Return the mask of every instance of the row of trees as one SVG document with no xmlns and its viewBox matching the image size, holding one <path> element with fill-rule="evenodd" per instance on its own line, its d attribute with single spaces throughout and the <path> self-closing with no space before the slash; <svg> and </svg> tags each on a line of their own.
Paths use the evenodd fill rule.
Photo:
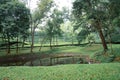
<svg viewBox="0 0 120 80">
<path fill-rule="evenodd" d="M 6 48 L 7 46 L 8 51 L 7 49 L 7 54 L 11 53 L 10 52 L 10 41 L 11 39 L 15 39 L 15 37 L 18 43 L 18 39 L 21 38 L 25 39 L 27 34 L 27 32 L 29 28 L 30 20 L 29 22 L 30 16 L 30 10 L 28 8 L 27 9 L 25 5 L 17 0 L 0 0 L 0 33 L 2 36 L 2 38 L 3 42 L 7 43 Z M 17 46 L 18 48 L 18 45 Z"/>
<path fill-rule="evenodd" d="M 62 32 L 60 28 L 60 26 L 64 21 L 64 17 L 65 17 L 63 12 L 65 9 L 62 11 L 58 10 L 57 7 L 52 0 L 42 0 L 38 1 L 38 6 L 34 11 L 30 11 L 29 6 L 30 0 L 1 0 L 0 3 L 0 32 L 2 36 L 4 42 L 5 41 L 7 52 L 8 55 L 10 52 L 11 41 L 10 40 L 16 41 L 17 45 L 16 51 L 18 54 L 18 42 L 21 37 L 23 40 L 23 45 L 25 41 L 26 40 L 24 39 L 31 35 L 31 47 L 30 51 L 31 53 L 33 52 L 34 44 L 34 40 L 35 30 L 42 26 L 43 26 L 44 31 L 46 32 L 45 37 L 50 43 L 50 47 L 52 48 L 51 44 L 54 39 L 56 39 L 56 45 L 57 43 L 57 36 L 60 36 Z M 25 6 L 28 5 L 27 7 Z"/>
<path fill-rule="evenodd" d="M 52 50 L 52 42 L 54 41 L 56 45 L 58 44 L 58 40 L 57 40 L 59 36 L 62 36 L 63 32 L 61 29 L 61 24 L 69 20 L 70 24 L 69 27 L 74 27 L 74 30 L 70 30 L 72 31 L 71 38 L 73 38 L 73 34 L 77 29 L 77 33 L 79 31 L 77 38 L 77 39 L 79 43 L 88 37 L 88 35 L 92 33 L 92 32 L 96 32 L 99 33 L 99 36 L 103 45 L 104 50 L 105 52 L 108 48 L 106 43 L 106 39 L 108 38 L 110 42 L 111 40 L 113 31 L 117 31 L 114 29 L 120 26 L 120 9 L 119 11 L 120 5 L 119 6 L 120 2 L 119 0 L 94 0 L 75 0 L 73 3 L 73 9 L 72 13 L 69 14 L 69 12 L 67 9 L 63 8 L 63 10 L 58 10 L 57 7 L 53 1 L 54 0 L 42 0 L 38 1 L 38 6 L 33 12 L 25 6 L 25 4 L 29 5 L 30 0 L 1 0 L 0 3 L 0 33 L 2 36 L 4 42 L 7 43 L 6 48 L 8 49 L 7 52 L 9 55 L 10 51 L 10 40 L 15 39 L 17 43 L 21 37 L 23 40 L 23 45 L 26 37 L 27 39 L 28 35 L 31 36 L 31 47 L 30 51 L 31 53 L 33 52 L 34 44 L 34 38 L 36 29 L 40 29 L 43 30 L 44 36 L 41 45 L 42 47 L 42 43 L 47 40 L 50 42 L 50 47 Z M 18 43 L 16 47 L 16 52 L 18 52 Z M 92 36 L 89 36 L 89 40 L 90 39 L 94 40 Z M 23 1 L 24 3 L 20 2 Z M 80 27 L 80 32 L 79 30 Z"/>
<path fill-rule="evenodd" d="M 60 25 L 65 22 L 64 21 L 65 16 L 64 12 L 66 12 L 66 9 L 63 9 L 63 11 L 61 11 L 57 9 L 57 5 L 52 1 L 54 0 L 40 0 L 38 3 L 38 8 L 36 8 L 36 10 L 32 13 L 31 20 L 32 21 L 31 24 L 31 38 L 32 36 L 31 40 L 32 38 L 31 49 L 31 53 L 33 52 L 34 44 L 34 39 L 35 29 L 40 29 L 38 28 L 42 29 L 39 27 L 43 27 L 41 28 L 45 30 L 42 30 L 46 32 L 42 41 L 41 45 L 42 47 L 42 43 L 47 40 L 50 42 L 50 47 L 52 50 L 52 45 L 51 47 L 52 41 L 56 39 L 56 45 L 57 43 L 57 37 L 60 36 L 61 36 L 62 30 L 61 32 Z"/>
</svg>

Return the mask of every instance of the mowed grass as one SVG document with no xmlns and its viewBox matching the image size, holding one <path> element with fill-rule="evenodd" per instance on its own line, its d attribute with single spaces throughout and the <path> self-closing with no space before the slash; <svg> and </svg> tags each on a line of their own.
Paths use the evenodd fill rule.
<svg viewBox="0 0 120 80">
<path fill-rule="evenodd" d="M 27 67 L 29 66 L 21 67 L 11 67 L 13 66 L 9 67 L 1 67 L 0 70 L 0 80 L 120 80 L 120 63 L 107 63 L 103 64 L 76 64 L 72 65 L 74 64 L 64 65 L 55 66 L 39 67 L 41 66 L 37 67 Z"/>
<path fill-rule="evenodd" d="M 39 50 L 39 47 L 34 47 L 33 52 L 36 53 L 40 54 L 40 53 L 44 54 L 42 53 L 50 53 L 48 54 L 57 53 L 74 53 L 87 54 L 91 55 L 101 50 L 102 50 L 102 46 L 99 44 L 95 44 L 91 46 L 85 45 L 87 46 L 67 46 L 57 47 L 53 47 L 52 51 L 50 48 L 51 47 L 42 47 L 40 52 Z M 19 52 L 18 54 L 29 53 L 30 53 L 30 48 L 21 48 L 20 47 Z M 0 56 L 6 55 L 6 50 L 1 50 L 0 52 Z M 16 54 L 16 49 L 11 49 L 11 55 L 12 55 Z"/>
<path fill-rule="evenodd" d="M 103 48 L 102 44 L 94 44 L 90 46 L 89 45 L 83 46 L 66 46 L 53 48 L 51 51 L 49 47 L 45 48 L 47 47 L 43 47 L 41 50 L 41 53 L 56 53 L 54 54 L 59 53 L 73 53 L 86 54 L 92 56 L 96 53 L 100 53 L 103 52 Z M 112 44 L 113 54 L 117 56 L 120 56 L 120 44 Z M 108 44 L 108 48 L 109 48 L 108 52 L 111 53 L 111 49 L 110 44 Z M 36 48 L 35 50 L 37 51 Z M 40 53 L 39 51 L 38 53 Z"/>
<path fill-rule="evenodd" d="M 50 54 L 56 53 L 54 54 L 63 53 L 73 53 L 86 54 L 92 56 L 96 53 L 102 52 L 103 51 L 103 47 L 102 44 L 94 44 L 90 46 L 89 45 L 81 46 L 67 46 L 57 47 L 53 47 L 52 51 L 50 48 L 51 47 L 42 47 L 40 52 L 39 50 L 39 47 L 34 47 L 33 52 L 39 54 L 47 54 L 45 53 Z M 113 50 L 113 54 L 117 55 L 115 56 L 120 56 L 120 44 L 113 44 L 112 46 Z M 30 53 L 30 48 L 19 48 L 19 53 L 17 54 L 21 54 Z M 0 56 L 6 55 L 6 50 L 2 49 L 4 50 L 0 50 Z M 9 55 L 13 55 L 16 54 L 16 49 L 11 49 L 11 54 Z M 109 49 L 109 53 L 111 50 L 111 48 L 109 44 L 108 45 Z"/>
</svg>

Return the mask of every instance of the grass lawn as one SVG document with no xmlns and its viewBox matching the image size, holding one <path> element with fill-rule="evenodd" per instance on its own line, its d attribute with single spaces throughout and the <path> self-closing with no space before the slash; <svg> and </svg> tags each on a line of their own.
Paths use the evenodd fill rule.
<svg viewBox="0 0 120 80">
<path fill-rule="evenodd" d="M 74 64 L 64 65 L 50 66 L 44 67 L 46 66 L 32 67 L 27 67 L 29 66 L 21 67 L 16 67 L 18 66 L 14 67 L 13 66 L 9 67 L 1 67 L 0 70 L 0 80 L 120 80 L 120 64 L 118 63 L 105 63 L 103 64 L 76 64 L 72 65 Z"/>
<path fill-rule="evenodd" d="M 51 51 L 49 47 L 42 47 L 41 51 L 39 51 L 39 47 L 35 47 L 33 51 L 35 52 L 33 53 L 76 53 L 85 54 L 92 55 L 97 52 L 100 51 L 102 51 L 102 46 L 99 44 L 95 44 L 91 46 L 83 46 L 85 47 L 79 46 L 69 46 L 55 47 L 54 47 Z M 26 53 L 30 53 L 30 48 L 22 48 L 19 50 L 19 54 Z M 5 53 L 7 52 L 5 50 L 1 50 L 0 52 L 0 56 L 7 55 Z M 11 49 L 11 54 L 15 54 L 16 52 L 16 50 L 15 49 Z"/>
<path fill-rule="evenodd" d="M 39 53 L 37 54 L 43 53 L 41 54 L 46 53 L 50 53 L 48 54 L 52 53 L 50 54 L 57 53 L 75 53 L 86 54 L 92 56 L 96 53 L 104 51 L 103 50 L 102 44 L 94 44 L 90 46 L 87 45 L 83 47 L 81 46 L 69 46 L 55 47 L 57 48 L 54 47 L 51 51 L 49 47 L 42 47 L 40 52 L 39 50 L 39 47 L 35 47 L 33 50 L 34 53 Z M 117 55 L 115 56 L 120 56 L 120 44 L 113 44 L 112 46 L 113 48 L 113 52 L 114 50 L 113 54 Z M 17 54 L 30 53 L 30 48 L 20 48 L 19 51 L 19 53 Z M 3 49 L 4 50 L 0 50 L 0 56 L 6 55 L 6 51 Z M 16 54 L 16 50 L 15 49 L 11 49 L 11 54 L 13 54 L 11 55 Z M 109 53 L 111 51 L 110 48 L 111 50 L 109 43 L 108 45 L 109 49 Z"/>
<path fill-rule="evenodd" d="M 96 53 L 102 52 L 103 51 L 103 47 L 102 44 L 94 44 L 90 46 L 87 45 L 83 47 L 81 46 L 68 46 L 58 47 L 51 50 L 50 49 L 49 47 L 45 48 L 47 47 L 43 47 L 41 50 L 41 53 L 74 53 L 85 54 L 92 56 Z M 113 54 L 117 56 L 120 56 L 120 44 L 113 44 L 112 46 L 113 50 Z M 110 53 L 111 52 L 111 48 L 109 43 L 108 45 L 108 49 L 109 48 L 108 52 Z M 34 50 L 36 53 L 40 53 L 40 52 L 36 52 L 38 51 L 38 48 L 35 48 Z"/>
</svg>

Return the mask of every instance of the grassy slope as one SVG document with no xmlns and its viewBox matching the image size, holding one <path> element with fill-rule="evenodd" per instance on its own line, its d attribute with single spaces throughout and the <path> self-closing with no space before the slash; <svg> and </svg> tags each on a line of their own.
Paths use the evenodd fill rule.
<svg viewBox="0 0 120 80">
<path fill-rule="evenodd" d="M 73 64 L 69 65 L 61 65 L 57 66 L 41 67 L 26 67 L 28 66 L 24 67 L 1 67 L 0 70 L 0 80 L 119 80 L 120 78 L 120 71 L 119 67 L 120 69 L 120 64 L 118 63 L 110 63 L 108 64 L 82 64 L 84 65 L 79 64 L 71 65 Z"/>
<path fill-rule="evenodd" d="M 49 47 L 42 47 L 41 52 L 39 51 L 39 47 L 35 47 L 34 50 L 35 53 L 74 53 L 87 54 L 91 56 L 95 54 L 94 53 L 100 52 L 104 50 L 103 49 L 102 44 L 95 44 L 91 46 L 89 46 L 87 45 L 83 47 L 77 46 L 70 46 L 58 47 L 51 50 L 50 49 Z M 118 56 L 120 56 L 119 51 L 120 53 L 120 44 L 113 44 L 112 47 L 113 45 L 113 50 L 114 52 L 113 53 Z M 23 48 L 25 49 L 20 49 L 19 54 L 26 53 L 30 53 L 30 48 Z M 6 54 L 5 50 L 0 50 L 0 56 L 6 55 L 5 52 Z M 14 50 L 13 48 L 11 51 L 11 54 L 15 54 L 16 52 L 15 48 Z M 110 50 L 110 45 L 108 45 L 108 46 Z"/>
<path fill-rule="evenodd" d="M 87 54 L 91 55 L 101 50 L 102 50 L 102 46 L 98 44 L 94 44 L 96 45 L 88 46 L 81 47 L 79 46 L 68 46 L 58 47 L 51 50 L 50 49 L 49 47 L 42 47 L 41 52 L 39 51 L 39 47 L 34 48 L 34 52 L 37 53 L 74 53 Z M 18 52 L 22 54 L 23 53 L 29 53 L 30 52 L 30 48 L 23 48 L 25 49 L 20 49 L 22 50 Z M 0 56 L 5 55 L 6 51 L 5 53 L 5 50 L 1 50 L 0 52 Z M 16 50 L 15 49 L 11 49 L 11 54 L 15 54 L 16 52 Z"/>
<path fill-rule="evenodd" d="M 42 52 L 47 53 L 75 53 L 86 54 L 92 56 L 96 53 L 102 52 L 103 50 L 102 44 L 92 44 L 94 45 L 90 46 L 87 45 L 83 47 L 77 46 L 68 46 L 62 47 L 58 47 L 52 50 L 51 50 L 48 48 L 42 48 Z M 120 56 L 120 44 L 113 44 L 112 46 L 113 50 L 113 54 L 117 55 L 115 56 Z M 108 52 L 111 53 L 111 51 L 110 44 L 108 44 L 109 49 Z M 36 48 L 35 51 L 37 51 Z"/>
</svg>

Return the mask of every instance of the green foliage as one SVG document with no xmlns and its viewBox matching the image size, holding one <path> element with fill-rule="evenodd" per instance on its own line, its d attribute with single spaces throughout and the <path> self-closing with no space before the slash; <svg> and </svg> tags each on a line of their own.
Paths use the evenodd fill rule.
<svg viewBox="0 0 120 80">
<path fill-rule="evenodd" d="M 32 39 L 31 46 L 31 52 L 33 52 L 34 40 L 35 29 L 39 27 L 38 26 L 40 23 L 41 25 L 44 19 L 45 18 L 46 20 L 45 16 L 46 17 L 52 6 L 52 0 L 39 0 L 38 4 L 38 8 L 34 11 L 30 17 L 31 19 L 31 41 Z"/>
<path fill-rule="evenodd" d="M 114 44 L 112 45 L 113 51 L 112 50 L 108 50 L 106 53 L 102 51 L 99 51 L 94 54 L 94 56 L 91 56 L 97 60 L 102 61 L 100 62 L 106 63 L 107 62 L 108 63 L 113 62 L 116 57 L 120 57 L 119 50 L 120 47 L 119 44 Z M 104 55 L 104 53 L 105 53 L 105 54 Z"/>
<path fill-rule="evenodd" d="M 101 53 L 97 53 L 94 57 L 97 61 L 98 60 L 103 63 L 109 63 L 114 61 L 115 56 L 114 55 L 105 55 Z M 108 52 L 106 53 L 108 54 Z M 109 52 L 109 54 L 110 54 L 110 53 Z"/>
<path fill-rule="evenodd" d="M 57 40 L 57 38 L 57 37 L 62 35 L 62 31 L 60 27 L 61 27 L 61 25 L 63 22 L 63 16 L 64 16 L 62 11 L 60 11 L 55 8 L 52 13 L 51 12 L 50 18 L 47 22 L 46 33 L 46 35 L 50 41 L 50 44 L 51 46 L 52 38 Z M 56 40 L 56 45 L 57 43 L 57 42 Z"/>
<path fill-rule="evenodd" d="M 109 6 L 108 4 L 109 9 L 107 10 L 109 10 L 110 18 L 114 20 L 115 18 L 119 18 L 120 14 L 120 9 L 119 11 L 120 5 L 119 6 L 120 2 L 119 0 L 109 0 Z"/>
<path fill-rule="evenodd" d="M 0 79 L 2 80 L 6 79 L 11 80 L 23 80 L 21 79 L 26 80 L 119 80 L 120 78 L 120 69 L 119 71 L 120 66 L 119 63 L 112 63 L 108 64 L 91 64 L 93 65 L 88 64 L 78 65 L 80 64 L 70 65 L 63 65 L 48 67 L 1 67 L 0 70 L 1 74 L 0 72 Z"/>
<path fill-rule="evenodd" d="M 83 27 L 83 23 L 84 24 L 86 23 L 88 28 L 92 29 L 91 30 L 91 31 L 95 31 L 94 30 L 98 32 L 100 35 L 101 40 L 105 51 L 105 49 L 107 49 L 106 43 L 103 35 L 104 35 L 102 31 L 102 29 L 107 29 L 108 31 L 107 35 L 108 33 L 108 35 L 112 34 L 110 32 L 115 28 L 113 27 L 117 27 L 119 26 L 119 22 L 120 10 L 119 11 L 120 6 L 120 4 L 119 6 L 120 1 L 116 0 L 117 1 L 110 0 L 104 1 L 106 0 L 102 1 L 104 0 L 100 1 L 102 0 L 75 0 L 73 4 L 73 13 L 78 22 L 79 23 L 80 23 L 79 27 Z M 85 28 L 85 25 L 84 26 Z"/>
<path fill-rule="evenodd" d="M 51 32 L 47 34 L 49 35 L 53 35 L 52 36 L 56 35 L 61 36 L 62 30 L 61 32 L 60 26 L 63 22 L 63 17 L 62 19 L 63 13 L 62 12 L 56 9 L 55 8 L 51 16 L 52 20 L 48 20 L 48 25 L 47 29 L 48 31 L 46 32 Z"/>
<path fill-rule="evenodd" d="M 120 42 L 120 34 L 112 34 L 111 41 L 114 42 Z"/>
<path fill-rule="evenodd" d="M 29 9 L 26 8 L 25 5 L 16 0 L 15 1 L 13 0 L 9 1 L 7 1 L 3 3 L 0 3 L 0 26 L 2 30 L 1 29 L 2 33 L 3 33 L 7 35 L 7 36 L 14 37 L 18 36 L 20 34 L 24 34 L 24 32 L 28 30 L 29 26 L 29 17 L 30 13 Z"/>
<path fill-rule="evenodd" d="M 47 13 L 51 10 L 49 9 L 53 6 L 52 2 L 53 4 L 52 0 L 40 0 L 38 3 L 38 7 L 32 14 L 32 22 L 36 24 L 37 25 L 42 21 L 40 20 L 47 16 Z"/>
<path fill-rule="evenodd" d="M 89 34 L 89 31 L 85 29 L 83 29 L 78 33 L 77 38 L 77 39 L 79 43 L 86 39 Z"/>
</svg>

